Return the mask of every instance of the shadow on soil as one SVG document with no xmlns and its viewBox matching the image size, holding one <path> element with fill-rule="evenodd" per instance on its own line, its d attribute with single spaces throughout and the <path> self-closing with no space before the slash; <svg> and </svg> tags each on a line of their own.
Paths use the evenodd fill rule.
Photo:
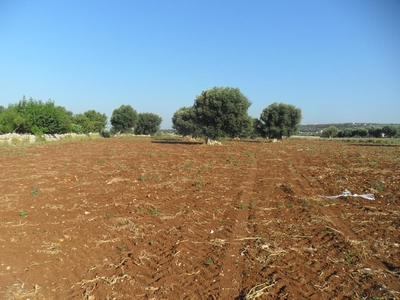
<svg viewBox="0 0 400 300">
<path fill-rule="evenodd" d="M 185 141 L 170 139 L 172 140 L 152 140 L 152 143 L 172 144 L 190 145 L 202 145 L 203 143 L 204 142 L 189 141 Z"/>
</svg>

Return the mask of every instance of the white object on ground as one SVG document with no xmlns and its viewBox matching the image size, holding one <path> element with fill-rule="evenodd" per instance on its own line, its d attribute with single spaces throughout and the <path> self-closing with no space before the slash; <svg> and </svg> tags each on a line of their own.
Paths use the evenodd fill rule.
<svg viewBox="0 0 400 300">
<path fill-rule="evenodd" d="M 332 199 L 343 197 L 361 197 L 368 200 L 375 200 L 375 198 L 373 194 L 353 194 L 349 191 L 348 190 L 344 190 L 342 194 L 334 196 L 329 196 L 317 195 L 320 197 Z"/>
</svg>

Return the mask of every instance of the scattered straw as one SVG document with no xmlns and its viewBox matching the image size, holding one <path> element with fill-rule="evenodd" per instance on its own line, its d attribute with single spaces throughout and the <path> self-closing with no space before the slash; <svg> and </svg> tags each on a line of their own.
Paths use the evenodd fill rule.
<svg viewBox="0 0 400 300">
<path fill-rule="evenodd" d="M 125 278 L 131 279 L 129 278 L 132 278 L 128 275 L 126 274 L 123 274 L 119 275 L 114 275 L 110 277 L 104 276 L 97 276 L 93 279 L 87 280 L 83 280 L 77 283 L 82 287 L 83 287 L 87 284 L 94 283 L 101 281 L 102 281 L 109 285 L 114 285 Z"/>
<path fill-rule="evenodd" d="M 25 291 L 24 289 L 25 287 L 25 283 L 21 281 L 21 283 L 12 285 L 12 286 L 7 287 L 6 298 L 4 299 L 14 299 L 12 300 L 26 299 L 29 297 L 34 297 L 38 296 L 38 293 L 41 288 L 37 285 L 38 284 L 33 285 L 33 289 Z"/>
<path fill-rule="evenodd" d="M 43 253 L 55 255 L 62 251 L 59 249 L 60 243 L 56 243 L 44 242 L 44 245 L 41 247 L 44 249 L 39 249 L 35 252 L 39 253 Z"/>
<path fill-rule="evenodd" d="M 269 283 L 264 283 L 255 285 L 254 287 L 250 289 L 250 290 L 245 297 L 246 300 L 255 299 L 267 294 L 268 294 L 268 289 L 274 286 L 274 285 L 279 281 L 274 279 Z"/>
<path fill-rule="evenodd" d="M 179 274 L 181 275 L 179 276 L 190 276 L 200 274 L 200 270 L 198 270 L 198 271 L 190 273 Z"/>
<path fill-rule="evenodd" d="M 95 241 L 96 245 L 95 249 L 96 248 L 100 245 L 106 243 L 114 243 L 120 241 L 120 238 L 113 238 L 115 239 L 107 240 L 97 240 Z"/>
</svg>

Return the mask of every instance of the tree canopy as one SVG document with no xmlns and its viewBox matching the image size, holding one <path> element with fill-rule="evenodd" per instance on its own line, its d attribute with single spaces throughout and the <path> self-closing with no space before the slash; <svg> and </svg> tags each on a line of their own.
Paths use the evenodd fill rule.
<svg viewBox="0 0 400 300">
<path fill-rule="evenodd" d="M 242 94 L 238 88 L 222 87 L 215 87 L 204 91 L 195 98 L 194 109 L 196 118 L 196 122 L 202 134 L 209 138 L 215 139 L 219 137 L 227 136 L 232 137 L 240 136 L 245 132 L 251 131 L 252 121 L 247 112 L 251 104 L 247 97 Z"/>
<path fill-rule="evenodd" d="M 353 129 L 353 136 L 365 137 L 368 136 L 368 130 L 365 128 L 356 128 L 358 129 Z"/>
<path fill-rule="evenodd" d="M 252 127 L 251 137 L 254 138 L 264 137 L 265 135 L 264 128 L 264 124 L 261 120 L 257 118 L 253 118 L 252 121 Z"/>
<path fill-rule="evenodd" d="M 321 136 L 323 137 L 332 138 L 337 136 L 339 132 L 339 130 L 338 128 L 334 126 L 330 126 L 330 127 L 324 129 L 322 132 Z"/>
<path fill-rule="evenodd" d="M 175 112 L 172 118 L 172 128 L 179 134 L 185 136 L 190 136 L 195 137 L 200 135 L 200 129 L 199 129 L 197 124 L 196 123 L 196 116 L 195 111 L 193 106 L 189 107 L 182 107 Z"/>
<path fill-rule="evenodd" d="M 43 102 L 40 100 L 35 100 L 31 98 L 27 101 L 25 97 L 16 104 L 10 104 L 7 109 L 3 109 L 0 115 L 0 133 L 8 133 L 12 132 L 19 133 L 46 134 L 65 133 L 70 131 L 71 127 L 71 122 L 70 118 L 71 112 L 67 111 L 64 107 L 56 106 L 52 100 L 48 100 L 47 102 Z"/>
<path fill-rule="evenodd" d="M 89 133 L 100 132 L 104 131 L 107 124 L 107 116 L 98 112 L 94 110 L 89 110 L 81 114 L 73 115 L 72 119 L 73 131 L 77 133 Z"/>
<path fill-rule="evenodd" d="M 388 137 L 394 137 L 398 135 L 399 133 L 399 128 L 395 126 L 391 125 L 387 125 L 382 128 L 382 133 L 383 133 Z"/>
<path fill-rule="evenodd" d="M 368 128 L 368 134 L 376 138 L 378 138 L 382 137 L 382 128 L 376 127 L 372 127 Z"/>
<path fill-rule="evenodd" d="M 346 137 L 350 137 L 354 134 L 353 133 L 352 129 L 348 128 L 347 129 L 341 130 L 339 131 L 337 136 L 341 138 Z"/>
<path fill-rule="evenodd" d="M 14 132 L 17 128 L 19 128 L 23 121 L 24 121 L 20 115 L 18 113 L 15 106 L 14 105 L 10 105 L 7 109 L 2 110 L 0 113 L 0 133 L 2 134 Z"/>
<path fill-rule="evenodd" d="M 111 132 L 118 132 L 125 133 L 132 132 L 133 128 L 134 127 L 135 127 L 138 121 L 138 115 L 136 111 L 129 105 L 121 105 L 121 106 L 113 111 L 110 121 L 112 126 Z"/>
<path fill-rule="evenodd" d="M 134 133 L 138 135 L 142 134 L 143 135 L 154 135 L 160 129 L 161 121 L 162 123 L 162 118 L 156 114 L 152 113 L 139 113 L 138 116 L 138 122 L 134 129 Z"/>
<path fill-rule="evenodd" d="M 292 105 L 280 103 L 273 103 L 264 109 L 261 114 L 260 119 L 263 123 L 263 130 L 265 135 L 269 138 L 273 138 L 282 139 L 285 135 L 285 137 L 289 137 L 297 132 L 298 132 L 299 127 L 302 116 L 301 109 L 296 107 Z"/>
</svg>

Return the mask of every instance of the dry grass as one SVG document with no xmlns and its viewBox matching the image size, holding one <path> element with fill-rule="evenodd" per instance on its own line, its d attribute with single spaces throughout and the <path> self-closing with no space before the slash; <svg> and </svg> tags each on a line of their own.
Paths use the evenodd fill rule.
<svg viewBox="0 0 400 300">
<path fill-rule="evenodd" d="M 101 245 L 107 243 L 114 243 L 120 241 L 120 238 L 113 238 L 115 239 L 105 240 L 97 240 L 95 241 L 96 245 L 95 248 L 97 248 Z"/>
<path fill-rule="evenodd" d="M 35 284 L 32 288 L 33 289 L 26 290 L 25 283 L 21 281 L 22 282 L 7 287 L 7 289 L 4 300 L 17 300 L 28 299 L 32 297 L 34 299 L 45 299 L 40 295 L 39 290 L 42 288 Z"/>
<path fill-rule="evenodd" d="M 60 243 L 46 242 L 44 242 L 41 249 L 36 250 L 36 253 L 43 253 L 53 255 L 57 254 L 61 252 L 60 248 L 59 250 Z"/>
<path fill-rule="evenodd" d="M 132 277 L 126 274 L 122 274 L 120 275 L 114 275 L 110 277 L 104 276 L 97 276 L 93 279 L 87 280 L 83 280 L 77 283 L 82 287 L 83 287 L 87 284 L 94 283 L 101 281 L 104 282 L 109 285 L 114 285 L 125 278 L 131 279 L 130 278 Z"/>
<path fill-rule="evenodd" d="M 265 282 L 265 283 L 258 284 L 252 287 L 245 297 L 246 300 L 256 299 L 262 296 L 265 296 L 269 294 L 268 289 L 269 289 L 275 285 L 279 280 L 273 279 L 269 282 Z"/>
</svg>

